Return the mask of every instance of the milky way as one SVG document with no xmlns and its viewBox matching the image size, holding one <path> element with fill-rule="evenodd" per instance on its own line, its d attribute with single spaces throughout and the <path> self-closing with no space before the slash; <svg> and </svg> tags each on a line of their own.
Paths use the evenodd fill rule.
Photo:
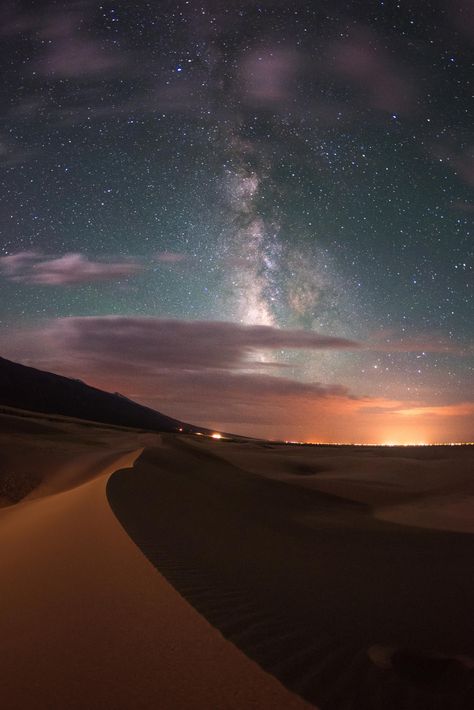
<svg viewBox="0 0 474 710">
<path fill-rule="evenodd" d="M 313 239 L 296 246 L 293 233 L 282 233 L 279 215 L 284 209 L 284 200 L 278 194 L 278 186 L 273 175 L 277 160 L 249 139 L 244 140 L 237 134 L 238 124 L 221 149 L 227 161 L 222 182 L 223 186 L 221 209 L 226 216 L 217 247 L 217 256 L 222 262 L 222 312 L 230 319 L 245 324 L 291 327 L 299 326 L 348 334 L 354 330 L 350 323 L 361 319 L 354 302 L 350 305 L 328 249 L 323 249 L 317 234 L 313 234 Z M 335 377 L 341 361 L 337 354 L 312 356 L 310 361 L 303 356 L 282 352 L 271 361 L 294 365 L 296 376 Z M 271 194 L 270 208 L 265 203 L 265 196 Z M 260 353 L 260 359 L 268 360 L 268 354 Z"/>
<path fill-rule="evenodd" d="M 1 54 L 4 82 L 0 135 L 0 319 L 3 353 L 29 363 L 53 366 L 37 349 L 44 333 L 59 332 L 69 318 L 104 318 L 104 329 L 119 327 L 108 316 L 233 323 L 236 327 L 261 325 L 276 329 L 299 329 L 357 342 L 357 347 L 323 349 L 251 347 L 247 355 L 268 388 L 279 377 L 300 385 L 347 388 L 347 411 L 358 397 L 379 427 L 377 413 L 438 408 L 450 429 L 468 437 L 467 415 L 473 383 L 472 352 L 472 232 L 474 169 L 469 83 L 474 33 L 471 2 L 429 2 L 407 5 L 384 2 L 230 2 L 81 2 L 8 3 L 0 12 Z M 89 363 L 81 343 L 81 357 L 69 351 L 54 361 L 55 368 L 99 382 L 93 359 Z M 127 392 L 150 402 L 152 388 L 129 382 Z M 275 403 L 263 399 L 257 406 L 268 413 Z M 293 400 L 280 411 L 299 409 Z M 152 402 L 160 407 L 158 384 Z"/>
</svg>

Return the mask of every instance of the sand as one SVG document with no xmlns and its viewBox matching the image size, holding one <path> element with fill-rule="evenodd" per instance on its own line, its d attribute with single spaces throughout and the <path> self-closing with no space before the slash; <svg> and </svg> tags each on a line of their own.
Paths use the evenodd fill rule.
<svg viewBox="0 0 474 710">
<path fill-rule="evenodd" d="M 299 452 L 276 446 L 273 461 L 277 473 L 272 476 L 267 446 L 164 437 L 161 448 L 147 448 L 136 462 L 133 472 L 122 471 L 111 478 L 107 490 L 110 504 L 130 535 L 159 570 L 225 636 L 289 688 L 324 710 L 349 708 L 430 710 L 436 708 L 467 708 L 474 705 L 474 640 L 470 623 L 474 617 L 474 588 L 472 570 L 474 543 L 473 535 L 425 527 L 397 524 L 380 520 L 366 501 L 355 499 L 398 500 L 446 486 L 450 475 L 460 485 L 466 472 L 453 472 L 451 459 L 443 477 L 439 464 L 432 479 L 428 469 L 418 482 L 412 481 L 402 460 L 398 478 L 391 453 L 386 471 L 378 478 L 363 457 L 375 456 L 380 470 L 384 459 L 377 452 L 299 448 Z M 330 462 L 334 469 L 353 471 L 347 490 L 355 492 L 357 464 L 362 493 L 344 497 L 343 478 L 335 479 L 336 494 L 309 486 L 309 469 L 322 471 Z M 290 484 L 282 478 L 305 466 L 304 485 Z M 417 456 L 432 456 L 434 451 L 418 451 Z"/>
<path fill-rule="evenodd" d="M 323 492 L 370 505 L 372 514 L 377 518 L 403 524 L 441 530 L 474 533 L 474 446 L 398 447 L 312 447 L 293 445 L 286 446 L 267 444 L 240 444 L 223 442 L 219 456 L 249 472 L 301 487 Z"/>
<path fill-rule="evenodd" d="M 324 710 L 433 710 L 468 709 L 474 705 L 473 649 L 474 588 L 472 572 L 474 537 L 469 533 L 473 450 L 422 449 L 404 450 L 286 447 L 250 442 L 213 441 L 202 437 L 149 434 L 58 417 L 16 416 L 11 412 L 0 414 L 2 470 L 16 474 L 0 480 L 4 507 L 0 512 L 1 595 L 0 600 L 0 666 L 2 670 L 2 703 L 11 710 L 76 709 L 290 709 L 318 707 Z"/>
<path fill-rule="evenodd" d="M 0 657 L 2 706 L 11 710 L 147 709 L 174 710 L 198 708 L 290 708 L 296 710 L 309 707 L 227 641 L 185 601 L 150 564 L 126 534 L 107 504 L 105 488 L 110 472 L 132 464 L 151 436 L 56 420 L 29 419 L 23 423 L 1 420 L 0 443 L 15 441 L 18 446 L 18 469 L 40 471 L 44 481 L 21 502 L 0 510 L 1 599 L 0 604 Z M 13 462 L 13 451 L 9 449 L 9 464 Z M 152 436 L 156 447 L 160 437 Z M 70 467 L 65 463 L 69 452 Z"/>
</svg>

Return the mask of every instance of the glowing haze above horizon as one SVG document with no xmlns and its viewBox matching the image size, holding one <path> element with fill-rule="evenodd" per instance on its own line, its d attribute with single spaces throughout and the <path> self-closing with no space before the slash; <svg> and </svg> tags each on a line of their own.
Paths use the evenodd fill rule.
<svg viewBox="0 0 474 710">
<path fill-rule="evenodd" d="M 411 3 L 382 1 L 252 2 L 182 0 L 177 2 L 39 2 L 32 5 L 13 0 L 1 6 L 0 23 L 4 92 L 0 133 L 0 338 L 0 355 L 33 366 L 82 379 L 95 386 L 122 394 L 177 418 L 221 431 L 289 440 L 370 443 L 425 443 L 473 440 L 474 401 L 472 308 L 474 141 L 470 111 L 470 71 L 473 57 L 474 13 L 470 0 Z"/>
</svg>

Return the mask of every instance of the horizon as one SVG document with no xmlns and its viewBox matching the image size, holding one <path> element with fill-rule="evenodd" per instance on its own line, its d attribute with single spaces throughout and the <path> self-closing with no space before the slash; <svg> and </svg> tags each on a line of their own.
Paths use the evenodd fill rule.
<svg viewBox="0 0 474 710">
<path fill-rule="evenodd" d="M 190 425 L 195 429 L 199 428 L 199 424 L 177 421 L 182 425 L 172 433 L 190 436 L 199 436 L 216 440 L 231 441 L 234 436 L 245 438 L 255 441 L 262 441 L 278 445 L 316 446 L 357 447 L 365 447 L 372 448 L 376 447 L 395 448 L 466 446 L 474 446 L 474 442 L 468 441 L 434 441 L 430 442 L 422 441 L 368 441 L 364 442 L 331 440 L 325 441 L 287 439 L 283 438 L 272 438 L 260 439 L 249 433 L 245 434 L 227 431 L 215 431 L 212 427 L 205 432 L 197 431 L 184 431 L 183 426 Z M 50 419 L 94 422 L 100 424 L 102 420 L 96 420 L 85 417 L 76 417 L 58 412 L 49 412 L 31 408 L 27 409 L 10 405 L 0 405 L 0 409 L 15 413 L 20 412 L 20 416 L 43 417 Z M 125 399 L 134 404 L 140 404 L 119 392 L 108 392 L 99 388 L 99 392 Z M 83 380 L 71 378 L 72 381 L 93 389 L 97 389 Z M 109 426 L 129 429 L 134 427 L 125 425 L 107 424 L 104 419 L 101 423 Z M 59 377 L 64 377 L 44 370 L 38 372 L 55 375 Z M 166 412 L 159 412 L 152 410 L 158 413 L 166 416 Z M 0 360 L 4 359 L 0 355 Z"/>
<path fill-rule="evenodd" d="M 0 329 L 3 354 L 11 360 L 81 380 L 197 426 L 260 438 L 371 446 L 450 445 L 474 440 L 474 321 L 472 317 L 474 138 L 470 113 L 469 79 L 474 35 L 468 3 L 430 3 L 400 11 L 382 3 L 294 3 L 290 12 L 284 3 L 221 2 L 100 5 L 86 0 L 74 4 L 39 2 L 31 12 L 14 2 L 4 11 L 1 30 L 7 92 L 0 141 L 2 239 L 0 243 Z"/>
</svg>

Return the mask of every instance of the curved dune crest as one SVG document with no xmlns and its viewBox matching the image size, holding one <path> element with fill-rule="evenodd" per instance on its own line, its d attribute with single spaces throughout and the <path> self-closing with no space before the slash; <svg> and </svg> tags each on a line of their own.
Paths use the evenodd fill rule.
<svg viewBox="0 0 474 710">
<path fill-rule="evenodd" d="M 320 708 L 324 710 L 428 710 L 468 708 L 474 693 L 472 640 L 466 627 L 474 596 L 466 571 L 474 552 L 472 536 L 426 529 L 412 525 L 394 525 L 373 517 L 388 502 L 415 506 L 438 495 L 468 490 L 469 451 L 456 452 L 460 465 L 445 479 L 444 465 L 422 461 L 415 479 L 409 467 L 382 453 L 390 465 L 379 474 L 380 454 L 365 451 L 358 459 L 351 450 L 276 448 L 269 451 L 257 442 L 217 442 L 200 437 L 147 434 L 72 420 L 28 415 L 28 420 L 10 416 L 0 439 L 9 467 L 31 486 L 21 501 L 0 510 L 0 556 L 4 578 L 0 608 L 0 666 L 2 670 L 2 699 L 9 710 L 139 710 L 219 710 Z M 445 682 L 432 685 L 433 668 L 447 673 Z"/>
<path fill-rule="evenodd" d="M 122 470 L 109 479 L 107 493 L 111 506 L 133 540 L 176 589 L 227 638 L 290 689 L 324 710 L 434 710 L 465 710 L 474 700 L 474 678 L 472 669 L 459 664 L 456 658 L 474 656 L 473 640 L 466 623 L 474 611 L 472 581 L 466 573 L 472 563 L 474 540 L 471 536 L 392 524 L 374 519 L 370 505 L 251 473 L 232 463 L 231 445 L 164 436 L 161 448 L 146 447 L 132 471 Z M 383 668 L 372 661 L 370 648 L 388 646 L 396 649 L 393 664 Z M 450 671 L 447 683 L 434 684 L 431 667 Z"/>
<path fill-rule="evenodd" d="M 80 486 L 75 470 L 70 490 L 29 500 L 0 511 L 0 555 L 3 581 L 0 614 L 0 666 L 2 670 L 2 703 L 11 710 L 91 710 L 109 708 L 116 710 L 189 710 L 200 708 L 236 709 L 241 708 L 285 708 L 296 710 L 310 706 L 290 693 L 236 649 L 191 608 L 148 562 L 124 531 L 111 510 L 105 497 L 105 487 L 110 472 L 132 464 L 142 449 L 126 452 L 109 450 L 106 463 L 101 452 L 95 459 L 92 454 L 83 473 L 88 481 Z"/>
</svg>

